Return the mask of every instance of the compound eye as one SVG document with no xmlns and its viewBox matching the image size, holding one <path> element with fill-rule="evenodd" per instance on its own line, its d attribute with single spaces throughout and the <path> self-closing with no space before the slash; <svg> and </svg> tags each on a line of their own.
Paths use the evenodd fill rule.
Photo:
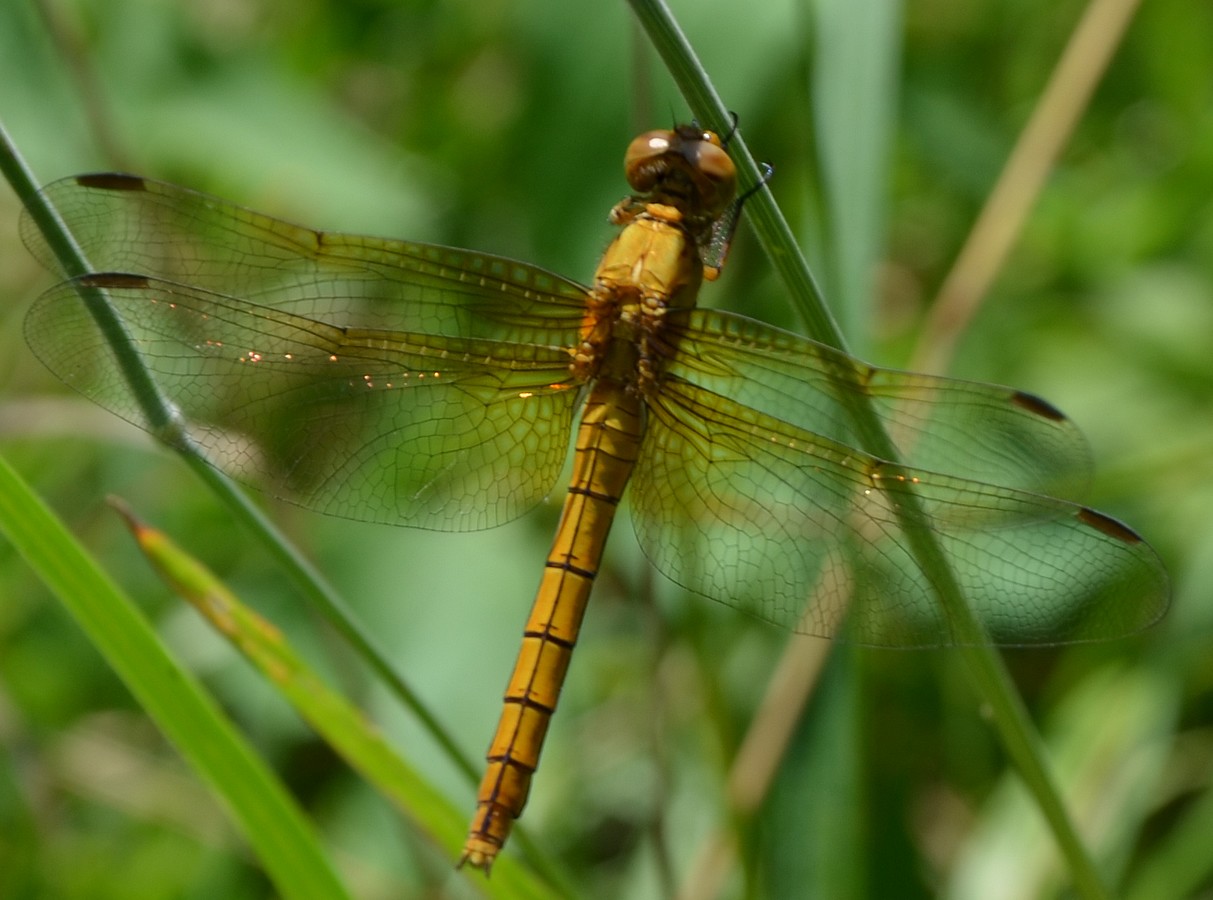
<svg viewBox="0 0 1213 900">
<path fill-rule="evenodd" d="M 640 135 L 631 142 L 625 154 L 625 175 L 630 186 L 638 192 L 646 193 L 652 190 L 661 174 L 663 167 L 653 164 L 672 149 L 676 138 L 675 132 L 668 130 L 653 130 Z"/>
<path fill-rule="evenodd" d="M 711 143 L 706 140 L 699 142 L 695 156 L 691 161 L 697 170 L 712 181 L 721 182 L 735 179 L 736 171 L 731 159 L 717 139 Z M 715 134 L 708 132 L 710 136 L 715 139 Z"/>
<path fill-rule="evenodd" d="M 714 132 L 706 132 L 703 138 L 695 143 L 693 153 L 689 148 L 685 151 L 694 171 L 704 206 L 713 215 L 721 214 L 733 198 L 736 188 L 736 168 Z"/>
</svg>

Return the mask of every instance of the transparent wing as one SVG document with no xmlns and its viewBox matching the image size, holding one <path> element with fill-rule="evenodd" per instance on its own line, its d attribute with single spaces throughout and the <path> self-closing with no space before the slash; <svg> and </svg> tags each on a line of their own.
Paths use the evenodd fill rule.
<svg viewBox="0 0 1213 900">
<path fill-rule="evenodd" d="M 580 286 L 534 267 L 496 257 L 432 245 L 313 231 L 176 186 L 134 176 L 100 174 L 62 179 L 42 191 L 71 232 L 95 274 L 59 286 L 39 299 L 27 319 L 26 334 L 35 352 L 66 382 L 129 420 L 149 429 L 115 356 L 87 311 L 79 288 L 107 297 L 159 387 L 210 462 L 235 476 L 324 512 L 361 519 L 457 530 L 492 526 L 519 515 L 550 491 L 563 463 L 578 386 L 570 382 L 568 348 L 577 344 L 585 297 Z M 21 228 L 30 250 L 52 270 L 58 266 L 28 215 Z"/>
<path fill-rule="evenodd" d="M 1085 492 L 1091 468 L 1089 450 L 1077 426 L 1044 400 L 1011 388 L 872 367 L 819 343 L 732 313 L 697 309 L 669 319 L 670 344 L 678 351 L 665 367 L 668 374 L 826 439 L 851 446 L 860 445 L 848 407 L 857 400 L 870 402 L 884 422 L 903 462 L 916 468 L 1039 493 L 1075 498 Z"/>
<path fill-rule="evenodd" d="M 494 256 L 421 243 L 323 232 L 301 227 L 174 185 L 130 175 L 98 174 L 67 177 L 42 188 L 42 194 L 55 207 L 86 255 L 92 271 L 134 273 L 194 287 L 304 316 L 350 326 L 536 344 L 572 346 L 576 341 L 586 296 L 580 285 L 535 267 Z M 33 221 L 25 214 L 21 234 L 30 251 L 53 272 L 60 269 Z"/>
<path fill-rule="evenodd" d="M 28 342 L 45 364 L 72 387 L 131 422 L 152 431 L 133 395 L 118 358 L 86 307 L 85 298 L 108 300 L 151 376 L 180 417 L 191 438 L 216 468 L 319 511 L 359 519 L 449 530 L 487 528 L 522 514 L 551 491 L 565 458 L 578 385 L 569 381 L 568 352 L 562 347 L 342 326 L 188 286 L 142 276 L 95 274 L 63 283 L 38 299 L 25 320 Z"/>
<path fill-rule="evenodd" d="M 1125 526 L 1087 508 L 1053 498 L 926 471 L 892 467 L 835 440 L 828 439 L 672 377 L 649 402 L 648 430 L 629 494 L 639 542 L 658 569 L 684 587 L 790 629 L 830 637 L 847 615 L 854 640 L 874 645 L 923 646 L 954 644 L 948 623 L 937 608 L 930 574 L 921 570 L 890 502 L 888 480 L 901 475 L 909 479 L 925 513 L 921 526 L 934 532 L 965 596 L 996 642 L 1006 644 L 1047 643 L 1110 637 L 1135 631 L 1158 619 L 1167 604 L 1167 578 L 1153 550 Z"/>
</svg>

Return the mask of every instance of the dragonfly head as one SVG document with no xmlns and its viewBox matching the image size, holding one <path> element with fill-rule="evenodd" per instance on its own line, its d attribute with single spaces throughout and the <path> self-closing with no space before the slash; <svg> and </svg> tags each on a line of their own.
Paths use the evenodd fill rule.
<svg viewBox="0 0 1213 900">
<path fill-rule="evenodd" d="M 732 201 L 736 191 L 736 170 L 717 133 L 684 124 L 673 130 L 656 130 L 645 133 L 632 140 L 625 157 L 625 172 L 629 183 L 634 190 L 679 208 L 685 214 L 713 222 L 722 215 Z"/>
</svg>

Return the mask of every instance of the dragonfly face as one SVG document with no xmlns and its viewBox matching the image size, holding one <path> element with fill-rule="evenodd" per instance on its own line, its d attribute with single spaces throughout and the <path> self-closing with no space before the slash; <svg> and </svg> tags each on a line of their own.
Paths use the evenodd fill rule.
<svg viewBox="0 0 1213 900">
<path fill-rule="evenodd" d="M 664 203 L 677 207 L 699 227 L 710 226 L 724 214 L 736 191 L 736 170 L 716 133 L 702 131 L 692 126 L 681 126 L 673 130 L 651 131 L 634 138 L 625 155 L 625 172 L 629 186 L 652 202 Z"/>
<path fill-rule="evenodd" d="M 656 568 L 687 589 L 798 632 L 832 637 L 844 622 L 849 639 L 877 645 L 930 646 L 952 642 L 950 623 L 935 604 L 934 576 L 919 565 L 909 527 L 930 528 L 973 611 L 998 643 L 1050 643 L 1121 636 L 1155 622 L 1167 605 L 1166 575 L 1154 552 L 1131 529 L 1091 509 L 1058 498 L 1080 491 L 1090 463 L 1079 431 L 1049 403 L 1013 389 L 876 368 L 812 341 L 736 315 L 695 308 L 710 239 L 735 202 L 734 167 L 716 135 L 685 127 L 641 136 L 627 149 L 626 173 L 634 191 L 611 214 L 620 229 L 587 287 L 521 262 L 428 244 L 311 231 L 166 183 L 125 175 L 84 175 L 55 182 L 44 190 L 92 267 L 39 297 L 25 321 L 29 344 L 45 363 L 73 388 L 151 432 L 164 426 L 142 389 L 151 384 L 167 401 L 191 442 L 216 468 L 325 513 L 457 532 L 497 525 L 533 508 L 555 487 L 578 411 L 574 473 L 494 741 L 463 861 L 488 869 L 523 806 L 613 517 L 626 486 L 639 541 Z M 877 411 L 899 455 L 896 463 L 867 454 L 851 412 L 857 397 Z M 920 521 L 908 527 L 897 514 L 889 492 L 909 488 L 922 506 Z M 25 242 L 51 268 L 57 263 L 32 221 L 23 222 Z"/>
</svg>

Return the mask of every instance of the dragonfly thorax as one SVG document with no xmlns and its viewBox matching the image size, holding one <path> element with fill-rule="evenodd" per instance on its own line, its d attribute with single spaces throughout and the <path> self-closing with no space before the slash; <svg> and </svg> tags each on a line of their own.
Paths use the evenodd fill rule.
<svg viewBox="0 0 1213 900">
<path fill-rule="evenodd" d="M 623 202 L 612 215 L 624 226 L 602 257 L 587 299 L 587 308 L 581 331 L 582 340 L 572 364 L 572 374 L 579 380 L 606 378 L 637 394 L 647 394 L 659 379 L 663 360 L 673 349 L 663 335 L 667 310 L 693 307 L 704 274 L 696 240 L 679 210 L 666 204 Z"/>
</svg>

